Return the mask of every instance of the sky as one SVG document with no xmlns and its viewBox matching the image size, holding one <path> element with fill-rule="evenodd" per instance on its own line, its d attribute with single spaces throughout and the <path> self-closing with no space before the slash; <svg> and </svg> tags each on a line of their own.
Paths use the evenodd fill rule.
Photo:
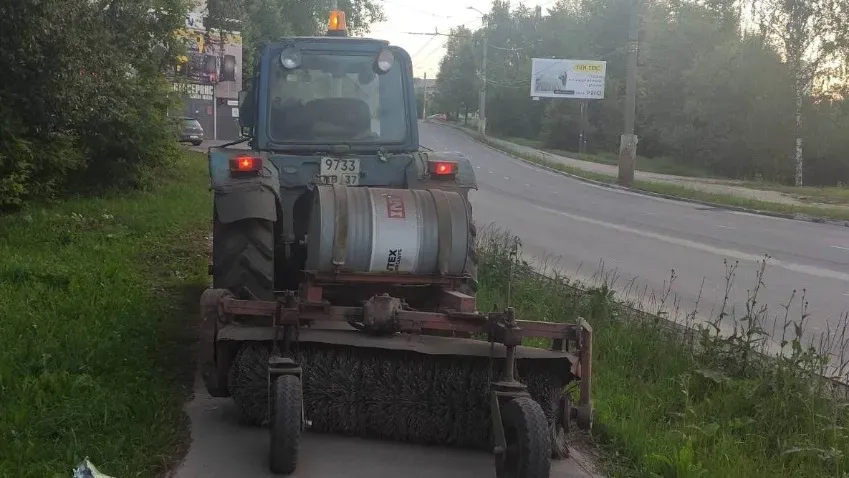
<svg viewBox="0 0 849 478">
<path fill-rule="evenodd" d="M 439 61 L 444 52 L 445 36 L 430 36 L 409 34 L 409 32 L 420 33 L 449 33 L 451 28 L 463 25 L 473 30 L 481 27 L 481 14 L 467 8 L 473 7 L 483 12 L 489 12 L 492 0 L 377 0 L 383 7 L 387 21 L 373 25 L 367 36 L 387 40 L 392 44 L 403 47 L 412 57 L 415 76 L 422 77 L 426 72 L 428 78 L 435 78 L 438 71 Z M 544 11 L 556 2 L 551 0 L 524 0 L 522 3 L 530 7 L 541 5 Z M 510 6 L 518 6 L 520 1 L 513 1 Z"/>
</svg>

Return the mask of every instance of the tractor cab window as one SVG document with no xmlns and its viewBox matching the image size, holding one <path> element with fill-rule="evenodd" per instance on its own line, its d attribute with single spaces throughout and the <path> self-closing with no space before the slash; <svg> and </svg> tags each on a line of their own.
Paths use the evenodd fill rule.
<svg viewBox="0 0 849 478">
<path fill-rule="evenodd" d="M 407 131 L 406 106 L 400 65 L 396 64 L 385 74 L 379 75 L 373 69 L 375 55 L 329 54 L 311 54 L 304 51 L 299 68 L 287 69 L 278 64 L 270 79 L 269 134 L 272 141 L 278 143 L 320 144 L 335 143 L 395 143 L 404 141 Z"/>
</svg>

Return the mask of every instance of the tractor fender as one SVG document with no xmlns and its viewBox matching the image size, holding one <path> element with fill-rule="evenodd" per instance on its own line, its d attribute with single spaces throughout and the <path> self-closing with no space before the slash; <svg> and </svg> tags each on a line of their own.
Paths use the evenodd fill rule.
<svg viewBox="0 0 849 478">
<path fill-rule="evenodd" d="M 262 219 L 274 222 L 278 219 L 278 208 L 280 201 L 280 187 L 277 168 L 269 161 L 265 161 L 262 169 L 256 176 L 235 177 L 230 175 L 228 170 L 213 169 L 212 186 L 214 193 L 214 202 L 218 222 L 225 224 L 245 219 Z M 227 158 L 223 158 L 225 166 Z M 210 158 L 212 162 L 217 158 Z"/>
<path fill-rule="evenodd" d="M 469 189 L 478 190 L 474 169 L 468 157 L 458 152 L 440 152 L 419 152 L 413 153 L 413 160 L 407 168 L 406 173 L 407 187 L 413 189 L 440 189 L 457 191 L 465 195 Z M 457 172 L 452 180 L 431 178 L 428 173 L 428 162 L 441 160 L 455 161 L 457 165 Z"/>
</svg>

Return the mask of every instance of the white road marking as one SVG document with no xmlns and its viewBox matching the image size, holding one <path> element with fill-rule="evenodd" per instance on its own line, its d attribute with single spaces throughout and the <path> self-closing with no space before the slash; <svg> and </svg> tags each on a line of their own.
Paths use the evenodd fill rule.
<svg viewBox="0 0 849 478">
<path fill-rule="evenodd" d="M 630 233 L 657 240 L 714 254 L 752 262 L 758 262 L 762 260 L 763 256 L 743 252 L 731 249 L 716 247 L 684 239 L 641 230 L 588 218 L 535 205 L 533 207 L 553 214 L 557 214 L 578 221 L 593 224 L 622 232 Z M 849 274 L 822 268 L 800 264 L 782 261 L 771 257 L 768 264 L 788 270 L 813 276 L 839 280 L 849 283 Z"/>
<path fill-rule="evenodd" d="M 526 187 L 530 187 L 530 185 L 526 183 L 526 184 L 523 185 Z"/>
<path fill-rule="evenodd" d="M 478 165 L 474 167 L 477 169 L 481 169 L 481 167 L 482 166 Z"/>
<path fill-rule="evenodd" d="M 507 176 L 504 176 L 505 181 L 506 180 L 507 180 L 511 179 Z"/>
<path fill-rule="evenodd" d="M 849 251 L 849 247 L 837 246 L 831 246 L 831 247 L 843 250 Z"/>
<path fill-rule="evenodd" d="M 493 171 L 489 170 L 491 171 L 488 171 L 489 174 L 493 174 Z"/>
<path fill-rule="evenodd" d="M 728 229 L 729 229 L 733 230 L 737 228 L 729 226 L 721 225 L 717 225 L 717 227 Z"/>
</svg>

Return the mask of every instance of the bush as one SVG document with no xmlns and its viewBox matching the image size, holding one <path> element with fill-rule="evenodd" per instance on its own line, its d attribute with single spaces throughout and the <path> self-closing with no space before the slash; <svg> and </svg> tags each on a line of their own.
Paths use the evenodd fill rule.
<svg viewBox="0 0 849 478">
<path fill-rule="evenodd" d="M 106 6 L 84 0 L 16 0 L 0 6 L 0 72 L 0 95 L 3 99 L 0 109 L 0 208 L 19 206 L 28 199 L 140 186 L 151 169 L 171 163 L 177 152 L 173 128 L 165 117 L 173 98 L 160 70 L 178 50 L 171 33 L 183 22 L 185 7 L 181 0 L 151 1 L 115 1 Z"/>
</svg>

